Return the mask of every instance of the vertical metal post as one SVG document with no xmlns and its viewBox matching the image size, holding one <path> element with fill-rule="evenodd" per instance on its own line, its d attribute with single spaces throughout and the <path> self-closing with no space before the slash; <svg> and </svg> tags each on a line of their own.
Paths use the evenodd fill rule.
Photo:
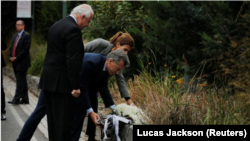
<svg viewBox="0 0 250 141">
<path fill-rule="evenodd" d="M 32 37 L 34 37 L 35 31 L 35 1 L 32 1 Z"/>
<path fill-rule="evenodd" d="M 66 17 L 67 9 L 66 0 L 64 0 L 63 3 L 63 18 Z"/>
</svg>

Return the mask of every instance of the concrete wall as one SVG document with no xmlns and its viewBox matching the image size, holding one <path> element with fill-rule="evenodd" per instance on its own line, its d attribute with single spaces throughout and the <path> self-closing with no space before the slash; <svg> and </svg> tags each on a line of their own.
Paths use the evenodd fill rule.
<svg viewBox="0 0 250 141">
<path fill-rule="evenodd" d="M 31 92 L 37 96 L 39 96 L 40 92 L 40 89 L 38 89 L 38 86 L 40 78 L 36 76 L 28 75 L 27 74 L 27 79 L 28 87 Z M 5 67 L 4 67 L 2 71 L 3 71 L 3 74 L 8 76 L 9 77 L 14 80 L 16 80 L 15 77 L 14 72 L 12 67 L 7 66 Z"/>
</svg>

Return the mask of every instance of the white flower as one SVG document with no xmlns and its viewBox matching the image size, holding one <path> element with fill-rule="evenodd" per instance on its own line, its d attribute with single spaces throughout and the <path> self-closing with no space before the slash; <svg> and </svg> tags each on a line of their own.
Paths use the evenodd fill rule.
<svg viewBox="0 0 250 141">
<path fill-rule="evenodd" d="M 132 118 L 133 120 L 133 124 L 142 125 L 140 124 L 144 124 L 147 122 L 144 119 L 146 116 L 141 109 L 136 106 L 128 105 L 124 103 L 116 105 L 115 110 L 114 108 L 115 114 L 116 114 L 120 116 L 127 117 L 127 116 Z"/>
</svg>

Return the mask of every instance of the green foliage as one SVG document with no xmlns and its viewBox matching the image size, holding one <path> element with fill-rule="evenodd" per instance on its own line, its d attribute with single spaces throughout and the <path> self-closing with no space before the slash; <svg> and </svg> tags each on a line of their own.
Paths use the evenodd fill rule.
<svg viewBox="0 0 250 141">
<path fill-rule="evenodd" d="M 41 36 L 39 39 L 39 41 L 46 41 L 47 39 L 47 35 L 50 28 L 55 22 L 63 18 L 63 12 L 62 14 L 63 8 L 63 2 L 61 1 L 42 1 L 40 2 L 35 2 L 36 6 L 36 16 L 35 14 L 36 27 L 37 31 L 36 29 L 37 34 L 40 34 Z M 65 15 L 69 15 L 72 9 L 78 5 L 85 3 L 86 2 L 78 1 L 68 1 L 66 2 L 67 8 L 67 14 Z"/>
<path fill-rule="evenodd" d="M 41 3 L 40 1 L 39 7 L 35 10 L 37 10 L 38 15 L 36 15 L 37 19 L 36 20 L 36 26 L 38 27 L 37 30 L 38 34 L 42 34 L 44 36 L 42 37 L 45 41 L 47 39 L 47 35 L 50 28 L 55 22 L 62 18 L 62 2 L 60 1 L 52 1 L 48 2 L 46 1 L 42 1 Z"/>
<path fill-rule="evenodd" d="M 213 64 L 213 73 L 209 74 L 214 77 L 217 86 L 228 85 L 227 88 L 233 88 L 231 93 L 235 93 L 235 88 L 242 92 L 249 92 L 250 76 L 249 70 L 250 66 L 249 67 L 250 61 L 250 52 L 249 47 L 250 35 L 249 37 L 250 30 L 249 26 L 250 22 L 248 19 L 250 18 L 250 11 L 245 9 L 248 2 L 244 2 L 237 18 L 237 20 L 233 19 L 225 19 L 224 24 L 220 29 L 220 34 L 212 37 L 211 37 L 210 41 L 204 38 L 203 44 L 210 45 L 210 51 L 214 55 L 214 59 L 209 61 L 210 65 Z M 244 10 L 244 13 L 240 12 Z M 217 53 L 213 53 L 214 52 L 219 52 Z"/>
<path fill-rule="evenodd" d="M 104 103 L 103 99 L 99 99 L 98 102 L 99 103 Z"/>
<path fill-rule="evenodd" d="M 135 74 L 138 74 L 137 70 L 138 62 L 135 60 L 138 60 L 138 52 L 141 52 L 141 49 L 143 42 L 141 39 L 140 35 L 134 34 L 139 31 L 143 30 L 144 23 L 144 19 L 145 19 L 147 15 L 146 11 L 143 6 L 143 2 L 137 1 L 138 2 L 122 1 L 88 1 L 88 4 L 90 4 L 95 12 L 94 17 L 89 27 L 83 29 L 83 37 L 89 39 L 87 40 L 91 40 L 95 38 L 102 38 L 108 40 L 119 31 L 128 32 L 129 32 L 134 39 L 135 41 L 135 49 L 132 49 L 132 50 L 129 54 L 130 61 L 133 62 L 130 67 L 125 69 L 123 73 L 126 78 L 132 77 L 134 73 Z"/>
<path fill-rule="evenodd" d="M 126 77 L 132 77 L 133 74 L 138 74 L 138 70 L 139 62 L 136 60 L 144 60 L 141 62 L 145 66 L 155 59 L 151 52 L 156 56 L 157 60 L 154 64 L 154 69 L 157 71 L 162 72 L 166 71 L 166 64 L 168 72 L 173 71 L 178 74 L 183 73 L 183 67 L 186 65 L 190 66 L 188 73 L 192 76 L 196 73 L 203 62 L 214 57 L 214 55 L 219 55 L 224 50 L 220 48 L 218 49 L 211 47 L 211 45 L 217 42 L 212 37 L 221 35 L 219 31 L 226 19 L 230 19 L 232 14 L 227 2 L 192 2 L 184 1 L 180 2 L 166 1 L 152 2 L 148 1 L 140 2 L 130 2 L 92 1 L 87 3 L 93 6 L 95 13 L 94 18 L 89 28 L 84 31 L 83 36 L 91 40 L 94 38 L 101 38 L 108 39 L 114 35 L 118 31 L 127 31 L 132 35 L 135 40 L 136 48 L 129 53 L 129 55 L 131 62 L 131 66 L 124 71 Z M 209 63 L 204 72 L 210 72 L 214 70 Z M 196 76 L 200 76 L 200 71 Z"/>
<path fill-rule="evenodd" d="M 37 56 L 33 61 L 32 59 L 31 66 L 28 71 L 28 75 L 29 74 L 36 76 L 39 76 L 40 77 L 42 70 L 44 62 L 44 56 L 38 55 L 40 56 Z"/>
<path fill-rule="evenodd" d="M 117 2 L 111 1 L 89 1 L 88 4 L 90 4 L 95 12 L 93 20 L 90 24 L 90 26 L 85 29 L 84 30 L 84 37 L 92 37 L 96 38 L 100 37 L 101 38 L 108 39 L 113 36 L 116 32 L 120 31 L 127 31 L 129 28 L 134 27 L 142 26 L 143 18 L 142 14 L 143 10 L 142 2 L 135 2 L 121 1 Z"/>
<path fill-rule="evenodd" d="M 214 34 L 211 29 L 217 24 L 221 24 L 222 19 L 220 19 L 222 14 L 227 13 L 227 16 L 231 14 L 226 2 L 186 2 L 150 2 L 146 3 L 146 9 L 151 9 L 149 17 L 146 21 L 147 25 L 145 28 L 146 32 L 144 39 L 146 43 L 146 48 L 151 48 L 155 53 L 158 58 L 162 58 L 158 62 L 159 69 L 163 67 L 162 63 L 167 63 L 167 65 L 176 71 L 177 65 L 186 65 L 190 66 L 189 73 L 192 77 L 196 73 L 199 67 L 201 62 L 206 59 L 202 51 L 206 50 L 207 46 L 204 46 L 200 43 L 203 41 L 202 36 L 203 34 L 209 35 Z M 225 7 L 220 10 L 220 14 L 216 13 L 211 10 L 215 7 Z M 206 39 L 209 39 L 209 36 L 206 36 Z M 185 62 L 187 64 L 182 64 Z"/>
<path fill-rule="evenodd" d="M 43 68 L 44 62 L 44 61 L 46 50 L 47 45 L 45 44 L 43 45 L 33 46 L 30 51 L 31 53 L 31 66 L 28 70 L 28 74 L 29 74 L 33 75 L 41 77 L 40 76 Z"/>
</svg>

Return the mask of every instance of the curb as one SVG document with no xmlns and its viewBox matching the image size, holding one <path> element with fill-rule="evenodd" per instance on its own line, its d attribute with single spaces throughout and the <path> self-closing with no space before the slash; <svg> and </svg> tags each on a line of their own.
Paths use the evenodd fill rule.
<svg viewBox="0 0 250 141">
<path fill-rule="evenodd" d="M 39 97 L 40 92 L 40 88 L 39 90 L 38 86 L 40 78 L 36 76 L 28 75 L 27 76 L 28 90 L 38 97 Z M 8 76 L 9 77 L 15 81 L 16 81 L 16 80 L 13 69 L 12 67 L 7 66 L 2 69 L 4 75 Z"/>
</svg>

